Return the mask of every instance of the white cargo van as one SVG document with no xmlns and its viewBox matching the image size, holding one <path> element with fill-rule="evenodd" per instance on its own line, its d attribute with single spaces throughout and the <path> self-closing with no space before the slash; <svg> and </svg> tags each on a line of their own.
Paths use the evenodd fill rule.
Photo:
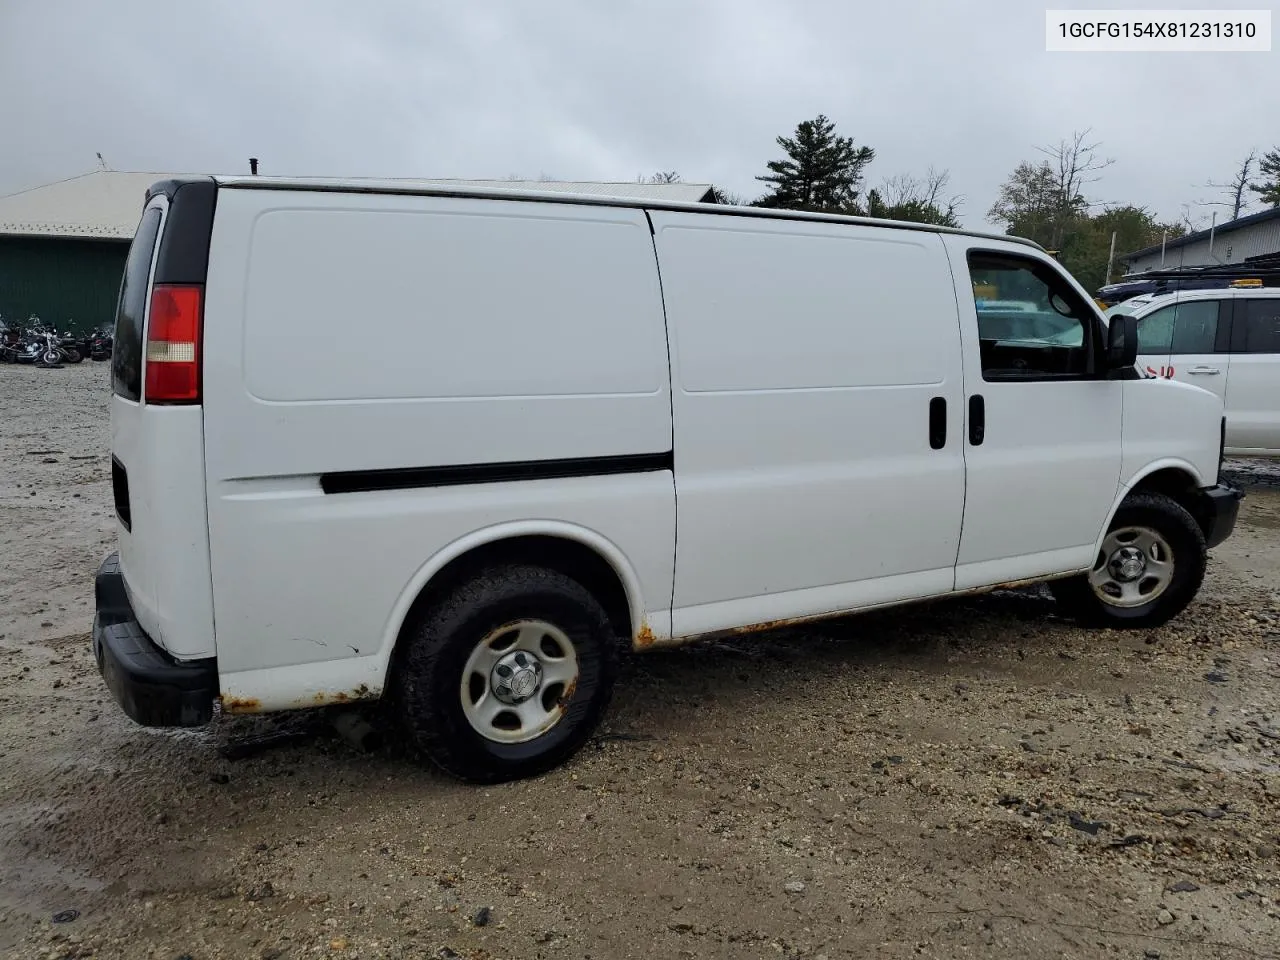
<svg viewBox="0 0 1280 960">
<path fill-rule="evenodd" d="M 1084 290 L 1030 242 L 921 225 L 707 205 L 352 182 L 317 183 L 255 177 L 162 181 L 149 190 L 122 284 L 115 336 L 112 465 L 120 549 L 99 570 L 93 646 L 106 683 L 129 716 L 146 725 L 201 725 L 219 708 L 233 715 L 385 698 L 415 750 L 462 778 L 490 782 L 546 771 L 587 739 L 608 702 L 620 645 L 641 648 L 1045 579 L 1073 615 L 1108 626 L 1156 626 L 1183 610 L 1201 585 L 1206 551 L 1231 533 L 1240 494 L 1218 482 L 1224 410 L 1211 391 L 1137 374 L 1133 318 L 1107 325 Z"/>
</svg>

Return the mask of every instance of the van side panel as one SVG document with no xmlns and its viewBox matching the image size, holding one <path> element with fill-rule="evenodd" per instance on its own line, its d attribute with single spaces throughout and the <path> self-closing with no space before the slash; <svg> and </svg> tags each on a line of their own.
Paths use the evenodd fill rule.
<svg viewBox="0 0 1280 960">
<path fill-rule="evenodd" d="M 654 211 L 653 218 L 671 336 L 678 529 L 673 631 L 688 635 L 950 592 L 960 533 L 965 477 L 961 441 L 961 353 L 955 294 L 940 237 L 928 233 L 851 225 L 771 221 Z M 945 404 L 946 443 L 931 447 L 930 412 L 934 400 Z"/>
<path fill-rule="evenodd" d="M 674 557 L 674 482 L 667 462 L 672 443 L 666 335 L 655 257 L 643 211 L 442 197 L 223 189 L 219 195 L 205 308 L 204 374 L 206 456 L 220 675 L 236 677 L 236 695 L 278 704 L 282 690 L 253 688 L 255 670 L 264 685 L 306 687 L 306 664 L 362 657 L 347 676 L 374 675 L 368 664 L 385 664 L 398 629 L 391 617 L 420 570 L 450 544 L 477 531 L 532 519 L 589 529 L 630 559 L 643 595 L 639 605 L 661 625 L 670 606 Z M 412 471 L 382 490 L 385 470 Z M 436 470 L 479 465 L 472 476 Z M 537 479 L 516 479 L 530 460 Z M 327 668 L 314 676 L 343 675 Z"/>
</svg>

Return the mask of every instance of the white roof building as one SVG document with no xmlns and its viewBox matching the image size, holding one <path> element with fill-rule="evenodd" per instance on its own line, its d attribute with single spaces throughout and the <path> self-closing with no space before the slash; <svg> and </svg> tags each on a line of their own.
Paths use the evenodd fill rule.
<svg viewBox="0 0 1280 960">
<path fill-rule="evenodd" d="M 98 171 L 0 197 L 0 235 L 120 240 L 132 240 L 148 188 L 155 182 L 183 175 L 168 173 Z M 683 202 L 715 202 L 711 184 L 689 183 L 576 182 L 570 181 L 515 180 L 407 179 L 394 180 L 408 187 L 433 184 L 447 184 L 456 186 L 551 191 L 589 195 Z"/>
</svg>

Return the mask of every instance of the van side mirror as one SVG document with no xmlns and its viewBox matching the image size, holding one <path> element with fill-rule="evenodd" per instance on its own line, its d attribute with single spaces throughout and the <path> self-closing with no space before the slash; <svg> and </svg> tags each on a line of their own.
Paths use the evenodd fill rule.
<svg viewBox="0 0 1280 960">
<path fill-rule="evenodd" d="M 1135 366 L 1138 354 L 1138 343 L 1137 320 L 1133 315 L 1117 315 L 1110 318 L 1105 366 L 1109 371 Z"/>
</svg>

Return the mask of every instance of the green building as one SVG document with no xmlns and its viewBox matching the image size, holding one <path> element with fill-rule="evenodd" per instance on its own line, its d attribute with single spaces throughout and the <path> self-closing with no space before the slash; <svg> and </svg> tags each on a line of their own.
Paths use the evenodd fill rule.
<svg viewBox="0 0 1280 960">
<path fill-rule="evenodd" d="M 32 315 L 58 328 L 86 332 L 96 326 L 112 324 L 121 276 L 130 241 L 144 205 L 146 188 L 168 174 L 99 171 L 89 174 L 0 197 L 0 317 L 13 326 L 20 326 Z"/>
</svg>

